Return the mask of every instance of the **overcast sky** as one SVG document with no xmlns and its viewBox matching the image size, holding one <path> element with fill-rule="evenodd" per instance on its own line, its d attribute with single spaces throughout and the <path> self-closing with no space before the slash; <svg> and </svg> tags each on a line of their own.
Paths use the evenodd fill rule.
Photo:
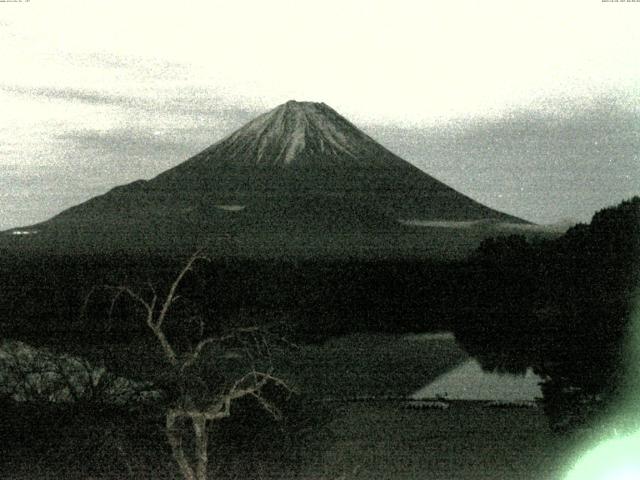
<svg viewBox="0 0 640 480">
<path fill-rule="evenodd" d="M 0 3 L 0 229 L 35 223 L 121 183 L 151 177 L 193 155 L 261 112 L 290 99 L 324 101 L 391 149 L 430 174 L 487 205 L 543 224 L 569 219 L 587 221 L 594 211 L 640 192 L 640 3 L 603 2 L 595 0 L 517 2 L 492 0 L 443 2 L 409 1 L 202 1 L 178 2 L 142 1 L 32 0 L 27 3 Z"/>
</svg>

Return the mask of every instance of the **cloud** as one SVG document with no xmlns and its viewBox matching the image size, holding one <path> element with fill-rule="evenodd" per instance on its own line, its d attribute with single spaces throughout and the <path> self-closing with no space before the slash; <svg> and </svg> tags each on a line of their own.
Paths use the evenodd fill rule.
<svg viewBox="0 0 640 480">
<path fill-rule="evenodd" d="M 16 107 L 10 111 L 20 113 L 12 120 L 6 119 L 4 128 L 0 128 L 1 147 L 0 170 L 0 195 L 3 213 L 0 217 L 0 229 L 39 222 L 73 205 L 105 192 L 114 186 L 142 178 L 150 178 L 188 158 L 254 117 L 257 113 L 245 107 L 235 107 L 226 102 L 217 102 L 216 98 L 201 90 L 194 94 L 187 90 L 152 97 L 140 95 L 122 95 L 83 89 L 44 86 L 33 88 L 6 85 L 0 90 Z"/>
<path fill-rule="evenodd" d="M 217 109 L 191 103 L 183 103 L 176 99 L 164 103 L 165 113 L 151 104 L 146 105 L 146 113 L 150 117 L 143 119 L 139 119 L 146 114 L 138 111 L 137 123 L 132 122 L 124 127 L 105 129 L 70 129 L 54 135 L 54 140 L 64 142 L 74 157 L 92 159 L 84 162 L 85 168 L 90 165 L 110 163 L 117 169 L 131 169 L 139 172 L 142 177 L 146 177 L 170 167 L 202 150 L 255 117 L 259 113 L 242 108 L 229 108 Z"/>
<path fill-rule="evenodd" d="M 98 89 L 158 88 L 167 83 L 215 87 L 222 98 L 233 94 L 277 104 L 290 98 L 323 100 L 346 112 L 374 118 L 415 121 L 503 109 L 507 106 L 534 102 L 538 95 L 602 91 L 616 86 L 631 87 L 640 73 L 634 47 L 640 37 L 637 27 L 640 9 L 576 0 L 560 3 L 549 0 L 534 2 L 405 2 L 399 6 L 393 2 L 349 1 L 332 0 L 310 5 L 288 1 L 266 2 L 192 2 L 188 9 L 174 2 L 86 2 L 61 9 L 59 2 L 36 2 L 12 16 L 11 31 L 24 35 L 22 39 L 0 44 L 5 82 L 21 83 L 45 77 L 54 83 Z"/>
<path fill-rule="evenodd" d="M 597 210 L 640 192 L 640 131 L 640 112 L 629 104 L 625 96 L 612 95 L 575 101 L 550 100 L 547 107 L 511 110 L 501 116 L 452 121 L 432 127 L 404 127 L 392 124 L 363 126 L 372 137 L 418 167 L 464 193 L 492 207 L 541 223 L 550 223 L 569 218 L 585 221 Z M 83 117 L 85 126 L 33 130 L 28 142 L 19 139 L 5 148 L 0 195 L 12 213 L 0 219 L 0 229 L 27 224 L 22 218 L 38 221 L 115 186 L 141 178 L 150 178 L 178 164 L 236 129 L 261 112 L 249 107 L 220 102 L 205 89 L 178 91 L 159 97 L 117 95 L 90 90 L 40 87 L 36 90 L 14 87 L 12 95 L 26 95 L 71 105 L 78 103 L 86 106 L 85 114 L 104 115 L 103 107 L 115 108 L 120 114 L 111 116 L 109 125 L 94 129 L 88 117 Z"/>
<path fill-rule="evenodd" d="M 189 65 L 178 62 L 166 60 L 159 58 L 148 58 L 140 56 L 128 55 L 117 55 L 103 51 L 94 51 L 89 53 L 83 52 L 78 52 L 63 57 L 70 65 L 84 67 L 97 67 L 102 69 L 121 70 L 125 69 L 134 71 L 139 75 L 143 75 L 146 77 L 171 76 L 175 80 L 186 75 L 189 70 Z"/>
<path fill-rule="evenodd" d="M 421 129 L 370 125 L 368 132 L 392 150 L 434 176 L 485 204 L 537 222 L 554 222 L 567 218 L 587 221 L 596 210 L 640 193 L 640 130 L 640 111 L 630 108 L 625 98 L 612 95 L 579 102 L 559 102 L 564 108 L 527 110 L 520 109 L 509 112 L 502 117 L 450 123 L 442 126 Z"/>
<path fill-rule="evenodd" d="M 158 114 L 191 115 L 210 115 L 235 117 L 240 116 L 247 118 L 257 114 L 258 110 L 254 107 L 244 107 L 235 105 L 228 100 L 206 89 L 190 87 L 186 88 L 162 89 L 140 93 L 133 91 L 127 94 L 112 93 L 105 91 L 68 87 L 0 85 L 0 90 L 13 94 L 55 101 L 74 102 L 99 106 L 114 106 Z"/>
<path fill-rule="evenodd" d="M 168 168 L 196 153 L 201 148 L 205 148 L 199 143 L 201 139 L 197 132 L 187 130 L 174 132 L 170 135 L 159 133 L 155 136 L 152 131 L 140 130 L 133 131 L 121 129 L 108 131 L 76 130 L 57 135 L 56 139 L 63 141 L 69 146 L 70 159 L 76 169 L 84 175 L 102 175 L 121 178 L 134 176 L 138 178 L 147 178 Z"/>
<path fill-rule="evenodd" d="M 57 100 L 86 103 L 92 105 L 126 106 L 131 107 L 135 106 L 135 97 L 129 96 L 109 94 L 72 88 L 40 87 L 29 87 L 14 85 L 0 85 L 0 89 L 10 93 L 51 100 Z"/>
</svg>

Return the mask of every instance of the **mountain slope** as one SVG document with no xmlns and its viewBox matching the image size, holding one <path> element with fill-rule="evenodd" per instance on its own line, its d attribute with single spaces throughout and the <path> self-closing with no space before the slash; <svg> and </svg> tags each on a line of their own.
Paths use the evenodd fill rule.
<svg viewBox="0 0 640 480">
<path fill-rule="evenodd" d="M 190 248 L 223 236 L 244 237 L 257 248 L 274 242 L 276 250 L 286 251 L 294 241 L 311 251 L 324 244 L 336 242 L 343 254 L 359 248 L 384 250 L 387 242 L 412 244 L 417 229 L 407 227 L 407 220 L 482 221 L 517 223 L 521 220 L 483 206 L 426 174 L 387 150 L 325 104 L 290 101 L 258 117 L 230 135 L 186 161 L 148 181 L 141 180 L 119 187 L 63 212 L 47 221 L 22 230 L 37 233 L 24 238 L 24 242 L 96 248 Z"/>
<path fill-rule="evenodd" d="M 240 203 L 257 199 L 272 201 L 321 197 L 361 203 L 361 208 L 374 208 L 392 219 L 432 219 L 465 220 L 492 219 L 504 221 L 519 221 L 512 217 L 490 209 L 470 199 L 426 174 L 377 143 L 325 104 L 291 101 L 257 118 L 226 138 L 153 180 L 154 186 L 169 190 L 179 189 L 181 185 L 212 193 L 221 202 Z"/>
</svg>

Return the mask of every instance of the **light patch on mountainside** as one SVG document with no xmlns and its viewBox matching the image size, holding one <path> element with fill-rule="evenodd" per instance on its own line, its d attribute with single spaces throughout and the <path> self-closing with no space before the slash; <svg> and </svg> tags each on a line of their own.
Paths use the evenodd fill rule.
<svg viewBox="0 0 640 480">
<path fill-rule="evenodd" d="M 478 225 L 481 221 L 458 221 L 436 220 L 402 220 L 402 219 L 398 221 L 404 225 L 410 226 L 425 227 L 448 228 L 454 228 L 459 229 L 470 228 Z"/>
<path fill-rule="evenodd" d="M 403 225 L 415 227 L 434 228 L 462 229 L 479 228 L 488 228 L 503 232 L 518 233 L 516 232 L 547 233 L 555 233 L 562 234 L 576 224 L 572 221 L 564 221 L 559 223 L 538 225 L 539 224 L 532 224 L 509 222 L 500 222 L 489 220 L 456 221 L 444 220 L 427 220 L 411 219 L 409 220 L 399 219 L 398 222 Z"/>
<path fill-rule="evenodd" d="M 403 338 L 409 341 L 413 341 L 424 342 L 432 340 L 438 340 L 455 341 L 455 335 L 451 332 L 434 332 L 436 333 L 413 334 L 406 334 Z"/>
<path fill-rule="evenodd" d="M 497 223 L 496 227 L 501 230 L 531 232 L 547 232 L 560 234 L 564 233 L 577 223 L 569 221 L 551 224 L 545 224 L 541 225 L 531 224 L 503 223 Z"/>
<path fill-rule="evenodd" d="M 244 205 L 215 205 L 216 208 L 220 210 L 231 212 L 238 212 L 243 210 L 247 207 Z"/>
</svg>

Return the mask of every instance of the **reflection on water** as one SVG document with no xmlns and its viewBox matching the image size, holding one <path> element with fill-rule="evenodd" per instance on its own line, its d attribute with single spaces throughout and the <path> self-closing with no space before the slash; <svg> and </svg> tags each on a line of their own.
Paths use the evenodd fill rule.
<svg viewBox="0 0 640 480">
<path fill-rule="evenodd" d="M 452 370 L 442 375 L 412 395 L 415 399 L 445 397 L 449 399 L 498 401 L 531 401 L 543 397 L 539 384 L 541 378 L 533 373 L 530 368 L 524 376 L 483 371 L 479 363 L 475 359 L 470 359 Z"/>
</svg>

